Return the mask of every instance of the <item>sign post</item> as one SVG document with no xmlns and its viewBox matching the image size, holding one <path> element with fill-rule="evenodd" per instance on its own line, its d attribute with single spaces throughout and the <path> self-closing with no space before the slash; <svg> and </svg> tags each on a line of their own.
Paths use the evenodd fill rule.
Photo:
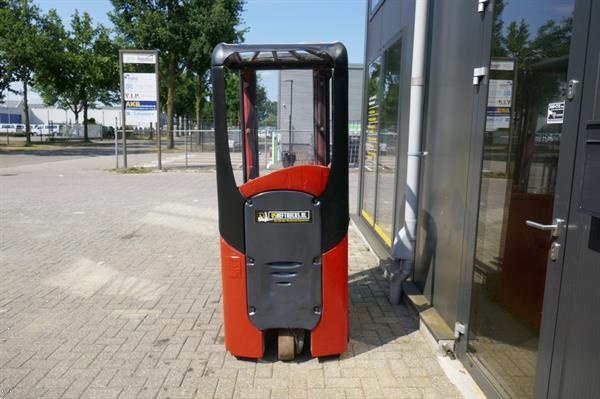
<svg viewBox="0 0 600 399">
<path fill-rule="evenodd" d="M 185 153 L 185 167 L 187 170 L 188 166 L 188 142 L 189 126 L 189 122 L 185 116 L 184 119 L 183 125 L 184 133 Z"/>
<path fill-rule="evenodd" d="M 114 136 L 115 134 L 114 141 L 115 158 L 116 164 L 116 169 L 120 168 L 119 167 L 118 154 L 118 122 L 117 117 L 115 117 L 115 121 Z"/>
<path fill-rule="evenodd" d="M 159 92 L 160 88 L 159 81 L 159 68 L 158 51 L 154 50 L 143 50 L 123 49 L 119 51 L 119 62 L 121 78 L 121 95 L 122 115 L 123 137 L 123 160 L 124 168 L 127 168 L 127 155 L 126 132 L 127 121 L 132 125 L 147 126 L 156 122 L 157 151 L 158 155 L 158 168 L 162 169 L 161 152 Z M 124 64 L 154 64 L 154 73 L 142 72 L 131 73 L 122 71 Z"/>
</svg>

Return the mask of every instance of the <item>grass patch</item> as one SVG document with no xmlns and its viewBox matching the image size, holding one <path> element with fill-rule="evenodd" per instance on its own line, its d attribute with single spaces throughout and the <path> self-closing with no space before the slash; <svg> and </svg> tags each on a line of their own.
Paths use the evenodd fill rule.
<svg viewBox="0 0 600 399">
<path fill-rule="evenodd" d="M 500 178 L 504 179 L 508 177 L 507 176 L 505 172 L 495 171 L 485 171 L 484 173 L 483 171 L 483 176 L 487 178 Z"/>
<path fill-rule="evenodd" d="M 109 170 L 111 171 L 122 174 L 141 174 L 150 173 L 154 171 L 154 169 L 147 168 L 134 166 L 135 167 L 121 168 L 114 168 Z"/>
<path fill-rule="evenodd" d="M 8 144 L 5 142 L 0 142 L 0 150 L 5 151 L 40 151 L 57 150 L 74 147 L 92 147 L 114 145 L 105 141 L 106 142 L 102 142 L 88 141 L 88 142 L 76 140 L 58 140 L 56 139 L 52 142 L 42 142 L 36 141 L 37 138 L 32 138 L 32 142 L 30 146 L 27 146 L 25 141 L 12 141 Z"/>
<path fill-rule="evenodd" d="M 185 147 L 173 147 L 175 148 L 162 147 L 161 150 L 164 153 L 178 153 L 185 152 Z"/>
</svg>

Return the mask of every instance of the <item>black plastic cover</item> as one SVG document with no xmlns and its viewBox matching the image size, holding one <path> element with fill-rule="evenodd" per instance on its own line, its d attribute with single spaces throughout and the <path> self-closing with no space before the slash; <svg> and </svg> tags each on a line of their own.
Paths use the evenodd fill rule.
<svg viewBox="0 0 600 399">
<path fill-rule="evenodd" d="M 286 191 L 271 191 L 255 195 L 245 205 L 246 274 L 248 311 L 251 322 L 260 330 L 279 328 L 299 328 L 312 330 L 320 320 L 322 298 L 321 239 L 321 212 L 320 205 L 313 196 L 302 192 Z"/>
</svg>

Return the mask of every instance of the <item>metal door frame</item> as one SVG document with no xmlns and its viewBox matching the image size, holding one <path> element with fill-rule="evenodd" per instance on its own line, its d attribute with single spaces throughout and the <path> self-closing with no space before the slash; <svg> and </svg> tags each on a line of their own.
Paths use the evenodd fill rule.
<svg viewBox="0 0 600 399">
<path fill-rule="evenodd" d="M 460 336 L 455 349 L 459 358 L 486 394 L 493 397 L 502 397 L 501 387 L 476 358 L 467 352 L 472 294 L 473 269 L 479 212 L 481 169 L 483 160 L 481 147 L 478 154 L 473 154 L 472 168 L 469 172 L 469 192 L 470 198 L 466 217 L 470 222 L 465 225 L 465 241 L 470 243 L 463 248 L 464 258 L 468 260 L 462 269 L 464 273 L 461 277 L 462 284 L 459 317 L 465 327 L 465 334 Z M 535 379 L 535 398 L 544 398 L 548 396 L 552 358 L 554 346 L 564 255 L 564 250 L 556 262 L 548 262 L 544 296 L 542 324 L 540 330 L 538 357 Z M 568 219 L 573 181 L 575 154 L 579 129 L 579 120 L 582 90 L 580 86 L 574 99 L 565 103 L 565 118 L 561 143 L 553 214 L 554 218 Z M 574 0 L 574 25 L 570 48 L 567 81 L 571 79 L 583 81 L 584 61 L 586 56 L 591 0 Z M 491 53 L 493 2 L 482 19 L 482 65 L 489 65 Z M 475 134 L 482 131 L 485 121 L 485 112 L 481 112 L 487 102 L 487 85 L 479 93 L 472 129 Z M 567 229 L 563 229 L 559 242 L 564 249 L 567 238 Z"/>
<path fill-rule="evenodd" d="M 567 227 L 561 245 L 562 250 L 561 259 L 563 263 L 560 271 L 557 271 L 547 278 L 545 296 L 547 292 L 550 283 L 558 288 L 548 302 L 544 300 L 543 315 L 549 315 L 541 320 L 544 334 L 540 336 L 539 359 L 544 355 L 544 363 L 538 362 L 538 371 L 536 375 L 535 398 L 559 397 L 560 393 L 562 370 L 565 346 L 562 340 L 562 330 L 568 323 L 568 314 L 563 307 L 568 306 L 572 291 L 568 285 L 568 275 L 563 273 L 570 263 L 578 260 L 581 249 L 582 234 L 581 221 L 583 217 L 590 217 L 580 213 L 577 207 L 582 174 L 581 157 L 585 157 L 585 149 L 581 147 L 582 136 L 585 132 L 585 124 L 583 112 L 584 91 L 585 79 L 588 74 L 587 64 L 597 61 L 587 58 L 593 28 L 591 24 L 593 6 L 597 14 L 599 5 L 591 0 L 577 0 L 574 16 L 574 29 L 572 37 L 572 58 L 569 63 L 569 79 L 577 79 L 579 83 L 572 105 L 572 118 L 569 122 L 573 133 L 566 144 L 564 150 L 568 151 L 569 159 L 562 168 L 560 162 L 557 179 L 557 191 L 562 199 L 555 206 L 555 216 L 567 219 Z M 595 65 L 593 73 L 598 69 Z M 596 83 L 590 81 L 588 85 Z"/>
<path fill-rule="evenodd" d="M 476 88 L 477 92 L 475 99 L 471 105 L 473 117 L 470 129 L 472 147 L 470 167 L 468 171 L 467 188 L 467 201 L 465 214 L 464 235 L 459 278 L 460 282 L 457 319 L 464 327 L 465 334 L 458 337 L 454 349 L 457 357 L 469 372 L 485 394 L 490 397 L 499 397 L 493 378 L 467 353 L 471 308 L 472 288 L 478 223 L 481 186 L 481 175 L 483 159 L 484 138 L 482 134 L 485 128 L 489 76 L 486 76 Z M 479 53 L 479 64 L 472 67 L 489 66 L 491 59 L 491 49 L 494 14 L 494 0 L 486 8 L 481 19 L 479 41 L 477 49 Z"/>
</svg>

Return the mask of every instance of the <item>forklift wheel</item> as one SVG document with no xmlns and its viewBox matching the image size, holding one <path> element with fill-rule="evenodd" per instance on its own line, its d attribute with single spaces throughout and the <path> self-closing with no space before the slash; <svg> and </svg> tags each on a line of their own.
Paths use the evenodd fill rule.
<svg viewBox="0 0 600 399">
<path fill-rule="evenodd" d="M 295 355 L 295 340 L 294 335 L 291 330 L 285 329 L 280 329 L 278 332 L 278 359 L 284 361 L 290 361 L 294 359 Z"/>
</svg>

